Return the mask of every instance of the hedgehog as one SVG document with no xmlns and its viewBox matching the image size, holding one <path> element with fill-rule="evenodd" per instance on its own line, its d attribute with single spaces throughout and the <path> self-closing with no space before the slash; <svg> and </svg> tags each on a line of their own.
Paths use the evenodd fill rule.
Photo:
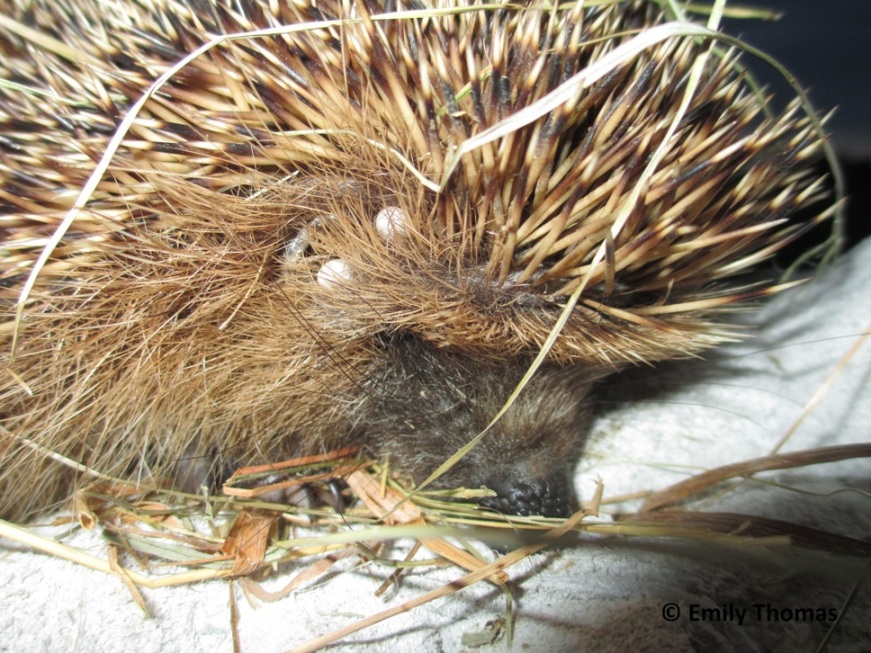
<svg viewBox="0 0 871 653">
<path fill-rule="evenodd" d="M 0 514 L 20 520 L 56 505 L 88 478 L 81 469 L 142 482 L 164 480 L 182 485 L 232 468 L 351 446 L 387 462 L 396 474 L 419 483 L 440 472 L 434 487 L 491 488 L 481 507 L 508 513 L 565 516 L 576 508 L 571 476 L 589 428 L 594 385 L 625 366 L 691 356 L 732 336 L 718 312 L 737 301 L 770 293 L 775 285 L 747 287 L 742 275 L 829 216 L 824 179 L 813 169 L 825 139 L 796 101 L 776 113 L 749 81 L 735 53 L 653 1 L 525 3 L 260 0 L 3 0 L 0 27 L 0 240 Z M 478 435 L 478 442 L 451 468 L 442 463 Z"/>
</svg>

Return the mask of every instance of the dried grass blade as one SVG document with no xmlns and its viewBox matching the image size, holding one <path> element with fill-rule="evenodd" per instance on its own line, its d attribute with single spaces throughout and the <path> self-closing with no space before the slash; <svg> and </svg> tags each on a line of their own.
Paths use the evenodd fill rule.
<svg viewBox="0 0 871 653">
<path fill-rule="evenodd" d="M 795 452 L 761 457 L 723 466 L 704 472 L 659 491 L 649 496 L 642 506 L 640 512 L 648 513 L 683 500 L 725 480 L 740 477 L 748 477 L 759 472 L 791 468 L 850 459 L 871 457 L 871 443 L 856 444 L 817 448 Z"/>
<path fill-rule="evenodd" d="M 221 548 L 224 554 L 235 556 L 235 561 L 232 574 L 242 576 L 247 575 L 257 570 L 263 563 L 271 532 L 276 519 L 276 514 L 246 509 L 240 512 L 236 518 Z"/>
<path fill-rule="evenodd" d="M 658 526 L 669 525 L 675 528 L 674 537 L 687 537 L 695 533 L 696 537 L 704 532 L 727 535 L 733 537 L 745 537 L 752 540 L 761 539 L 775 541 L 782 538 L 791 545 L 820 550 L 835 554 L 866 557 L 871 555 L 871 543 L 826 531 L 776 519 L 733 513 L 714 513 L 687 511 L 659 511 L 651 513 L 640 513 L 632 515 L 616 515 L 617 523 L 636 526 Z"/>
</svg>

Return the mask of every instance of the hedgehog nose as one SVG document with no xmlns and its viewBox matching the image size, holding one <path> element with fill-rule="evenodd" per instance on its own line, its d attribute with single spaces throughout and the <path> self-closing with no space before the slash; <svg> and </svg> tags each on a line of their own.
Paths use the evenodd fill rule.
<svg viewBox="0 0 871 653">
<path fill-rule="evenodd" d="M 534 480 L 502 479 L 486 483 L 488 487 L 496 492 L 497 496 L 479 500 L 480 505 L 504 513 L 525 516 L 539 515 L 546 517 L 564 518 L 574 513 L 575 497 L 572 485 L 568 477 L 563 475 Z"/>
</svg>

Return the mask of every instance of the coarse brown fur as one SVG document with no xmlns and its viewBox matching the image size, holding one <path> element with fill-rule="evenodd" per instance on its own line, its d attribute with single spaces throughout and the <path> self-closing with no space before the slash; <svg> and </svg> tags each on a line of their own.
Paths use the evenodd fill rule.
<svg viewBox="0 0 871 653">
<path fill-rule="evenodd" d="M 212 0 L 0 2 L 1 76 L 25 87 L 0 87 L 0 307 L 3 311 L 0 380 L 0 513 L 21 518 L 68 495 L 76 477 L 48 451 L 109 475 L 161 477 L 190 457 L 253 464 L 357 442 L 419 481 L 487 425 L 546 341 L 572 292 L 583 283 L 583 293 L 534 379 L 485 439 L 443 479 L 444 484 L 498 486 L 500 509 L 558 514 L 569 508 L 571 467 L 578 457 L 589 414 L 587 393 L 593 381 L 627 363 L 686 356 L 723 339 L 707 310 L 742 297 L 724 280 L 756 264 L 806 226 L 785 222 L 790 213 L 821 198 L 807 163 L 820 149 L 811 124 L 797 109 L 769 119 L 724 50 L 710 55 L 687 109 L 633 203 L 629 199 L 672 125 L 695 60 L 712 43 L 681 36 L 653 44 L 587 85 L 575 84 L 568 100 L 469 150 L 449 169 L 459 146 L 552 92 L 645 28 L 665 22 L 658 7 L 646 1 L 599 7 L 531 4 L 397 17 L 381 13 L 422 7 L 376 1 L 316 3 Z M 23 297 L 22 290 L 48 240 L 62 223 L 130 108 L 173 64 L 219 35 L 296 24 L 300 29 L 221 42 L 179 68 L 146 101 L 100 180 Z M 385 208 L 404 218 L 379 230 L 374 217 Z M 346 273 L 323 276 L 335 260 Z"/>
</svg>

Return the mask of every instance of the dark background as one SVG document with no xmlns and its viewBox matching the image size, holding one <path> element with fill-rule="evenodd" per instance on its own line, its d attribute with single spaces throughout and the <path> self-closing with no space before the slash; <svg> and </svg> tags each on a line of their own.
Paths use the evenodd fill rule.
<svg viewBox="0 0 871 653">
<path fill-rule="evenodd" d="M 836 110 L 827 127 L 846 172 L 849 198 L 847 226 L 850 246 L 871 234 L 871 0 L 758 0 L 750 2 L 734 2 L 729 4 L 738 5 L 754 4 L 781 11 L 782 17 L 777 21 L 727 19 L 723 25 L 725 31 L 774 56 L 790 70 L 809 93 L 811 101 L 820 115 Z M 778 72 L 767 64 L 750 56 L 744 56 L 744 61 L 759 79 L 780 98 L 791 99 L 794 94 Z"/>
</svg>

